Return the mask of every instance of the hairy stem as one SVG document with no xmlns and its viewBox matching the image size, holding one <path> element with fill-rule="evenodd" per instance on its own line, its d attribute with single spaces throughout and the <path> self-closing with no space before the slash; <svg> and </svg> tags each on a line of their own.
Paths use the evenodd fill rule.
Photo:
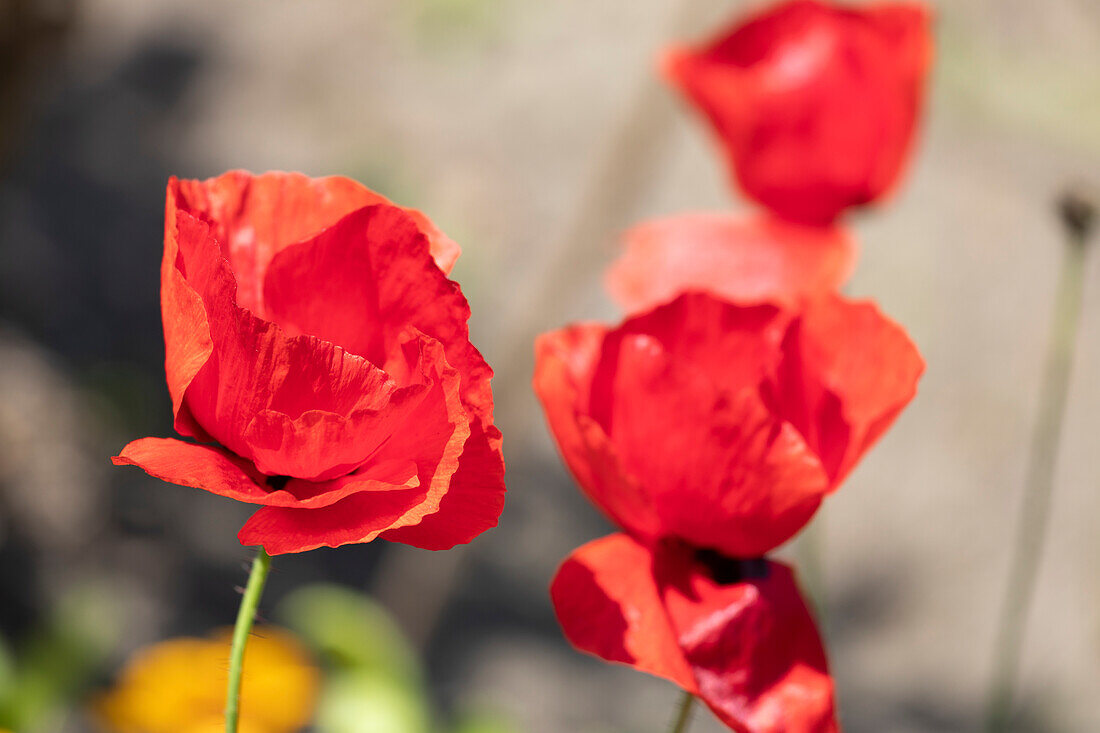
<svg viewBox="0 0 1100 733">
<path fill-rule="evenodd" d="M 234 629 L 230 657 L 226 707 L 225 711 L 226 733 L 237 733 L 240 702 L 240 693 L 245 649 L 253 624 L 262 592 L 269 572 L 271 561 L 270 555 L 261 547 L 253 563 L 251 571 L 242 599 Z"/>
</svg>

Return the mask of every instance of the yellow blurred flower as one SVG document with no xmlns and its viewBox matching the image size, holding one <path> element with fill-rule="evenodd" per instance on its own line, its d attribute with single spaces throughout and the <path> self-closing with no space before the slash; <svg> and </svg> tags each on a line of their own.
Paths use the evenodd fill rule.
<svg viewBox="0 0 1100 733">
<path fill-rule="evenodd" d="M 209 638 L 178 638 L 155 644 L 138 651 L 126 664 L 115 687 L 93 702 L 93 710 L 105 729 L 114 733 L 219 733 L 224 730 L 224 710 L 232 629 L 223 629 Z M 310 721 L 316 701 L 319 682 L 319 672 L 300 643 L 287 632 L 268 627 L 256 629 L 247 646 L 244 663 L 239 726 L 239 733 L 292 733 L 300 730 Z"/>
</svg>

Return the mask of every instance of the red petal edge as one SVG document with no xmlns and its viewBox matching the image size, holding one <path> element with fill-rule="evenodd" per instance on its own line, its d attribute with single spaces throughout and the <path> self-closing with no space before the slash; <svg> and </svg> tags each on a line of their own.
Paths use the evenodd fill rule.
<svg viewBox="0 0 1100 733">
<path fill-rule="evenodd" d="M 575 550 L 562 564 L 552 582 L 550 592 L 557 616 L 566 637 L 576 648 L 611 662 L 629 665 L 641 671 L 665 678 L 694 693 L 698 692 L 691 672 L 678 645 L 664 610 L 652 572 L 652 557 L 649 550 L 626 535 L 618 533 L 590 542 Z"/>
<path fill-rule="evenodd" d="M 807 299 L 840 289 L 853 272 L 857 255 L 855 240 L 840 226 L 814 227 L 791 223 L 766 215 L 750 216 L 697 212 L 648 221 L 631 228 L 623 235 L 624 251 L 605 273 L 605 284 L 612 298 L 630 314 L 643 311 L 671 300 L 684 291 L 701 291 L 731 302 L 746 305 L 764 303 L 797 306 Z"/>
</svg>

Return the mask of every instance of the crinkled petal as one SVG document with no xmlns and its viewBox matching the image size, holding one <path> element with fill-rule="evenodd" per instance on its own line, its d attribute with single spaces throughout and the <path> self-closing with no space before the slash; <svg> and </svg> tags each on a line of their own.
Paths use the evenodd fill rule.
<svg viewBox="0 0 1100 733">
<path fill-rule="evenodd" d="M 382 462 L 356 474 L 321 483 L 290 479 L 282 489 L 274 490 L 266 477 L 258 472 L 246 461 L 219 447 L 193 444 L 173 439 L 143 438 L 130 443 L 112 460 L 115 465 L 133 465 L 164 481 L 205 490 L 215 494 L 247 503 L 279 507 L 313 508 L 331 505 L 352 494 L 362 491 L 382 491 L 414 489 L 420 486 L 415 464 L 409 461 Z"/>
<path fill-rule="evenodd" d="M 390 429 L 413 395 L 371 362 L 327 341 L 308 335 L 288 335 L 275 323 L 262 319 L 234 303 L 235 280 L 226 260 L 221 257 L 209 224 L 178 211 L 174 233 L 180 248 L 179 267 L 190 285 L 201 297 L 211 329 L 213 353 L 187 386 L 184 404 L 193 418 L 210 436 L 234 452 L 260 464 L 263 471 L 320 480 L 346 469 L 358 445 L 377 445 L 377 435 Z M 293 421 L 301 419 L 303 428 L 321 413 L 329 413 L 327 438 L 333 439 L 339 431 L 342 449 L 317 453 L 305 450 L 308 434 L 294 429 Z M 287 449 L 274 460 L 272 451 L 288 436 Z M 405 374 L 406 385 L 424 380 Z M 286 416 L 282 424 L 276 412 Z"/>
<path fill-rule="evenodd" d="M 309 551 L 322 546 L 336 547 L 348 544 L 370 542 L 424 503 L 424 492 L 421 487 L 399 490 L 357 492 L 334 504 L 312 509 L 273 507 L 262 507 L 248 520 L 237 535 L 242 545 L 261 545 L 272 555 Z"/>
<path fill-rule="evenodd" d="M 379 365 L 385 364 L 394 339 L 408 324 L 443 343 L 448 362 L 463 375 L 463 399 L 482 418 L 491 423 L 492 399 L 489 383 L 492 371 L 469 340 L 468 321 L 471 312 L 458 284 L 448 280 L 430 258 L 425 247 L 425 233 L 408 212 L 392 205 L 378 204 L 355 210 L 315 237 L 281 250 L 270 262 L 263 287 L 268 316 L 292 334 L 308 334 L 336 344 Z"/>
<path fill-rule="evenodd" d="M 682 538 L 695 546 L 713 548 L 729 556 L 752 557 L 764 554 L 786 541 L 810 520 L 830 485 L 818 458 L 793 426 L 776 417 L 767 407 L 754 384 L 732 393 L 722 389 L 691 362 L 675 359 L 652 335 L 635 333 L 622 339 L 611 389 L 612 411 L 608 427 L 612 445 L 622 464 L 654 500 L 662 535 Z"/>
<path fill-rule="evenodd" d="M 171 483 L 197 488 L 240 501 L 262 504 L 272 495 L 266 484 L 266 477 L 254 469 L 250 463 L 219 447 L 195 444 L 168 438 L 143 438 L 128 443 L 112 461 L 115 465 L 132 465 L 141 468 L 152 476 Z"/>
<path fill-rule="evenodd" d="M 835 296 L 820 301 L 806 311 L 791 327 L 784 344 L 784 358 L 773 387 L 773 398 L 784 417 L 795 425 L 822 460 L 835 487 L 850 471 L 862 456 L 885 431 L 914 396 L 924 363 L 917 349 L 902 327 L 884 316 L 872 301 L 852 301 Z"/>
<path fill-rule="evenodd" d="M 431 392 L 431 384 L 438 380 L 459 378 L 447 364 L 441 344 L 416 332 L 406 332 L 395 347 L 396 359 L 390 362 L 403 372 L 402 382 L 414 382 L 393 390 L 388 383 L 382 392 L 385 402 L 365 404 L 346 416 L 320 410 L 308 410 L 292 420 L 286 413 L 270 409 L 258 411 L 246 428 L 244 438 L 250 447 L 257 467 L 267 474 L 292 476 L 319 481 L 345 474 L 363 464 L 394 434 L 405 429 L 410 416 L 429 395 L 441 400 L 446 393 L 442 390 Z M 420 449 L 433 450 L 429 444 Z M 418 446 L 410 446 L 411 451 L 417 450 Z"/>
<path fill-rule="evenodd" d="M 170 184 L 166 202 L 164 249 L 161 270 L 161 303 L 166 351 L 165 363 L 167 384 L 172 402 L 175 428 L 180 434 L 208 441 L 210 436 L 194 419 L 184 401 L 187 387 L 213 354 L 213 343 L 209 322 L 202 297 L 187 281 L 182 269 L 184 257 L 180 251 L 176 202 Z"/>
<path fill-rule="evenodd" d="M 386 531 L 419 525 L 428 517 L 441 512 L 471 432 L 470 418 L 461 401 L 459 374 L 448 366 L 433 384 L 430 391 L 406 419 L 403 428 L 391 436 L 372 457 L 368 467 L 374 463 L 391 464 L 414 460 L 418 479 L 415 489 L 387 492 L 390 496 L 382 496 L 380 492 L 360 492 L 329 506 L 318 509 L 278 508 L 273 507 L 258 511 L 241 530 L 238 538 L 246 545 L 261 544 L 272 554 L 303 551 L 322 546 L 336 547 L 344 544 L 370 542 Z M 433 341 L 434 348 L 442 348 Z"/>
<path fill-rule="evenodd" d="M 239 281 L 238 304 L 262 315 L 264 273 L 273 256 L 285 247 L 314 236 L 355 210 L 372 204 L 390 204 L 389 200 L 353 180 L 339 176 L 311 178 L 298 173 L 270 172 L 259 175 L 237 170 L 203 181 L 170 179 L 169 196 L 176 199 L 180 208 L 211 222 Z M 431 252 L 444 272 L 449 272 L 460 251 L 457 244 L 448 238 L 420 211 L 408 210 L 424 231 Z"/>
<path fill-rule="evenodd" d="M 771 216 L 745 216 L 702 212 L 684 214 L 646 222 L 630 229 L 624 236 L 625 247 L 622 255 L 606 272 L 605 283 L 612 297 L 631 314 L 668 302 L 683 292 L 700 291 L 737 304 L 775 303 L 795 307 L 807 299 L 838 290 L 851 275 L 857 258 L 854 240 L 840 226 L 814 227 L 790 223 Z"/>
<path fill-rule="evenodd" d="M 654 571 L 668 617 L 680 647 L 696 681 L 699 695 L 723 722 L 739 733 L 834 733 L 840 730 L 835 716 L 834 685 L 829 673 L 825 653 L 812 616 L 800 595 L 791 569 L 780 563 L 760 560 L 747 563 L 718 559 L 716 569 L 703 562 L 688 547 L 660 547 L 655 556 Z"/>
<path fill-rule="evenodd" d="M 649 549 L 624 534 L 614 534 L 588 543 L 574 551 L 561 565 L 551 585 L 550 593 L 559 622 L 567 639 L 580 650 L 609 661 L 629 665 L 638 670 L 666 678 L 693 693 L 697 692 L 695 682 L 664 610 L 652 572 L 652 557 Z"/>
<path fill-rule="evenodd" d="M 283 491 L 293 496 L 294 502 L 263 502 L 268 506 L 308 509 L 327 507 L 359 492 L 398 491 L 417 489 L 420 485 L 416 462 L 406 459 L 392 459 L 373 463 L 359 469 L 354 473 L 330 480 L 317 482 L 291 478 L 287 482 Z"/>
<path fill-rule="evenodd" d="M 389 541 L 399 542 L 430 550 L 446 550 L 458 544 L 467 543 L 480 534 L 496 525 L 505 501 L 504 464 L 501 448 L 502 439 L 500 431 L 491 425 L 486 428 L 478 419 L 471 424 L 471 433 L 464 447 L 455 472 L 436 512 L 424 515 L 416 524 L 386 531 L 381 537 Z"/>
</svg>

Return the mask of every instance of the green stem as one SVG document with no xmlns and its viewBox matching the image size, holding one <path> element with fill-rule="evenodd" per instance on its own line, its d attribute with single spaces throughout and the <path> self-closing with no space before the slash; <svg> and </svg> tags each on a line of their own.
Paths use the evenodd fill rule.
<svg viewBox="0 0 1100 733">
<path fill-rule="evenodd" d="M 996 640 L 993 675 L 987 699 L 984 730 L 993 733 L 1007 730 L 1012 714 L 1012 699 L 1019 666 L 1026 621 L 1032 599 L 1049 517 L 1055 468 L 1078 329 L 1084 280 L 1087 230 L 1067 225 L 1068 237 L 1056 299 L 1038 415 L 1034 430 L 1020 517 Z"/>
<path fill-rule="evenodd" d="M 253 624 L 262 592 L 269 572 L 271 561 L 270 555 L 261 547 L 253 563 L 250 575 L 241 602 L 233 634 L 230 657 L 226 707 L 225 711 L 226 733 L 237 733 L 239 713 L 240 693 L 245 649 Z"/>
<path fill-rule="evenodd" d="M 695 700 L 695 696 L 691 693 L 685 691 L 681 700 L 677 716 L 670 729 L 670 733 L 685 733 L 689 724 L 692 710 Z"/>
</svg>

